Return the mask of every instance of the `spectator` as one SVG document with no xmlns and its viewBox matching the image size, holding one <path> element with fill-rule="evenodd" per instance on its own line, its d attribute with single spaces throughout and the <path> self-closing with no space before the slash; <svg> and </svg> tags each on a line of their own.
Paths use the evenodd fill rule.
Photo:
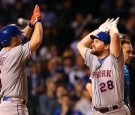
<svg viewBox="0 0 135 115">
<path fill-rule="evenodd" d="M 58 45 L 54 43 L 52 43 L 51 45 L 50 43 L 49 50 L 50 52 L 52 57 L 59 56 L 59 52 Z"/>
<path fill-rule="evenodd" d="M 63 94 L 61 97 L 61 108 L 57 109 L 54 113 L 54 115 L 82 115 L 82 113 L 80 111 L 76 110 L 73 109 L 72 105 L 71 101 L 72 102 L 69 95 L 67 94 Z"/>
<path fill-rule="evenodd" d="M 76 65 L 69 75 L 69 79 L 70 83 L 74 86 L 78 80 L 83 80 L 86 75 L 87 75 L 86 70 L 85 72 L 86 66 L 85 67 L 84 62 L 83 58 L 79 55 L 77 56 L 76 57 Z"/>
<path fill-rule="evenodd" d="M 92 102 L 91 104 L 92 100 L 87 90 L 86 91 L 86 86 L 87 85 L 83 84 L 82 91 L 82 96 L 78 102 L 77 103 L 76 102 L 75 109 L 80 111 L 84 114 L 82 115 L 86 115 L 88 111 L 92 111 Z"/>
<path fill-rule="evenodd" d="M 122 18 L 122 19 L 126 18 L 127 14 L 128 14 L 129 2 L 130 1 L 120 0 L 116 0 L 112 1 L 115 3 L 112 5 L 112 11 L 111 9 L 112 13 L 111 11 L 113 17 L 117 17 L 118 16 Z"/>
<path fill-rule="evenodd" d="M 55 69 L 59 66 L 61 65 L 61 58 L 56 56 L 55 57 L 51 57 L 47 62 L 47 69 L 46 76 L 52 77 L 52 75 L 53 77 L 55 73 Z"/>
<path fill-rule="evenodd" d="M 77 48 L 77 43 L 79 42 L 78 38 L 77 40 L 73 41 L 70 46 L 74 51 L 77 56 L 79 53 L 78 49 Z M 84 38 L 84 36 L 86 36 L 89 32 L 89 30 L 85 29 L 84 28 L 80 36 L 80 39 Z"/>
<path fill-rule="evenodd" d="M 82 95 L 82 91 L 83 83 L 85 83 L 81 80 L 78 80 L 75 85 L 74 87 L 74 91 L 73 89 L 70 94 L 71 94 L 72 101 L 75 103 L 80 100 L 80 99 Z"/>
<path fill-rule="evenodd" d="M 134 42 L 135 34 L 135 14 L 129 14 L 126 20 L 126 21 L 123 26 L 122 26 L 120 30 L 122 31 L 120 32 L 126 33 L 129 37 L 133 47 L 134 50 L 135 48 L 135 40 Z"/>
<path fill-rule="evenodd" d="M 60 105 L 61 101 L 61 96 L 66 93 L 68 93 L 68 89 L 64 86 L 66 85 L 60 84 L 58 84 L 56 88 L 56 98 L 58 99 L 54 100 L 53 100 L 50 102 L 49 115 L 54 115 L 54 111 L 61 107 L 61 103 Z"/>
<path fill-rule="evenodd" d="M 54 78 L 57 84 L 61 84 L 64 83 L 67 87 L 68 83 L 68 76 L 66 75 L 64 70 L 62 66 L 60 66 L 55 69 L 53 78 Z"/>
<path fill-rule="evenodd" d="M 128 65 L 131 59 L 133 50 L 132 46 L 130 41 L 126 39 L 122 39 L 121 41 L 124 57 L 124 63 L 125 61 L 124 70 L 124 81 L 125 85 L 124 96 L 124 101 L 127 106 L 129 105 L 129 92 L 130 88 L 129 90 L 130 86 L 130 75 Z"/>
<path fill-rule="evenodd" d="M 74 64 L 74 60 L 75 56 L 73 50 L 71 49 L 65 49 L 65 50 L 62 57 L 63 57 L 63 64 L 65 73 L 69 76 L 69 75 L 73 68 Z"/>
<path fill-rule="evenodd" d="M 41 115 L 49 115 L 49 111 L 48 111 L 50 108 L 50 103 L 57 98 L 55 98 L 55 91 L 56 87 L 54 86 L 56 86 L 53 78 L 47 78 L 45 82 L 46 88 L 46 93 L 42 94 L 39 98 L 40 110 Z"/>
<path fill-rule="evenodd" d="M 58 18 L 55 11 L 51 9 L 51 2 L 48 0 L 44 0 L 46 1 L 42 1 L 40 7 L 41 5 L 41 9 L 43 17 L 43 22 L 42 20 L 44 27 L 50 27 L 55 26 L 58 22 Z"/>
<path fill-rule="evenodd" d="M 129 93 L 130 91 L 129 97 L 130 107 L 131 115 L 135 115 L 135 97 L 134 99 L 135 95 L 135 58 L 134 55 L 131 59 L 130 64 L 129 62 L 129 66 L 130 80 L 130 90 Z"/>
<path fill-rule="evenodd" d="M 74 30 L 75 32 L 75 36 L 77 39 L 80 35 L 85 26 L 87 25 L 90 20 L 86 18 L 86 16 L 84 12 L 78 11 L 75 16 L 75 22 L 74 20 L 71 24 L 71 26 Z"/>
<path fill-rule="evenodd" d="M 28 93 L 29 91 L 28 98 L 29 96 L 28 106 L 29 114 L 31 115 L 35 114 L 33 115 L 40 115 L 38 114 L 39 112 L 39 95 L 43 93 L 44 91 L 44 79 L 42 74 L 41 73 L 42 68 L 41 66 L 41 62 L 38 61 L 33 64 L 31 76 L 28 77 L 28 91 L 29 89 Z"/>
</svg>

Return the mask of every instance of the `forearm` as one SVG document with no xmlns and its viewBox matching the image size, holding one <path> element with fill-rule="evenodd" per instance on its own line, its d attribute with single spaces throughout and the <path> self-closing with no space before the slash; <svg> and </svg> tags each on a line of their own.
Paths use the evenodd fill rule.
<svg viewBox="0 0 135 115">
<path fill-rule="evenodd" d="M 38 22 L 35 24 L 35 28 L 32 36 L 32 40 L 36 43 L 36 42 L 40 42 L 41 41 L 42 42 L 43 35 L 43 31 L 42 24 L 39 22 Z"/>
<path fill-rule="evenodd" d="M 90 35 L 97 35 L 99 31 L 97 30 L 96 30 L 92 32 L 82 39 L 77 45 L 77 47 L 80 53 L 83 58 L 84 59 L 85 59 L 85 55 L 87 48 L 89 48 L 93 42 L 93 41 L 90 37 Z"/>
<path fill-rule="evenodd" d="M 78 45 L 81 45 L 88 48 L 89 47 L 90 47 L 93 42 L 93 41 L 90 37 L 90 35 L 96 35 L 100 32 L 98 30 L 94 30 L 94 31 L 90 33 L 79 42 Z"/>
<path fill-rule="evenodd" d="M 44 35 L 43 34 L 43 30 L 41 22 L 37 22 L 35 25 L 34 33 L 35 32 L 37 32 L 39 35 L 40 36 Z"/>
<path fill-rule="evenodd" d="M 121 50 L 121 44 L 120 37 L 118 33 L 114 33 L 111 39 L 110 50 L 113 55 L 117 58 L 120 54 Z"/>
<path fill-rule="evenodd" d="M 116 57 L 118 57 L 119 56 L 121 51 L 121 47 L 120 34 L 118 29 L 117 26 L 113 25 L 115 26 L 112 26 L 112 28 L 110 30 L 111 41 L 110 46 L 110 50 L 112 54 Z"/>
<path fill-rule="evenodd" d="M 111 41 L 111 45 L 120 45 L 120 34 L 118 28 L 115 26 L 113 26 L 110 30 Z"/>
<path fill-rule="evenodd" d="M 38 48 L 42 41 L 43 36 L 43 32 L 42 25 L 40 22 L 37 22 L 35 25 L 35 27 L 32 37 L 30 41 L 32 51 L 34 51 Z"/>
</svg>

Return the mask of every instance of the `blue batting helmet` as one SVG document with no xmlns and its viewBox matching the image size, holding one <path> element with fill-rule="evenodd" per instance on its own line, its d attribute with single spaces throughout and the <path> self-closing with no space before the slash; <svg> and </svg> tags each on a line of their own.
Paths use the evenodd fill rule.
<svg viewBox="0 0 135 115">
<path fill-rule="evenodd" d="M 105 43 L 110 44 L 110 36 L 108 32 L 100 32 L 96 35 L 90 35 L 90 38 L 95 39 L 96 38 L 104 42 Z"/>
<path fill-rule="evenodd" d="M 4 27 L 0 30 L 0 40 L 3 46 L 8 46 L 10 44 L 12 37 L 15 37 L 16 35 L 20 35 L 23 41 L 23 44 L 25 42 L 27 38 L 23 35 L 21 30 L 19 30 L 18 26 L 14 24 L 9 24 L 11 25 L 8 25 Z"/>
</svg>

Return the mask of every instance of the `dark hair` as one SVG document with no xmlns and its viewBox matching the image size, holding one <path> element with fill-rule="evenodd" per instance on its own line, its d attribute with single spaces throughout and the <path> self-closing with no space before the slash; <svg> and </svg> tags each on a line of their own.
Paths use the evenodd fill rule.
<svg viewBox="0 0 135 115">
<path fill-rule="evenodd" d="M 64 94 L 63 95 L 62 93 L 61 98 L 66 97 L 68 97 L 70 99 L 71 98 L 69 94 L 67 93 Z"/>
<path fill-rule="evenodd" d="M 126 39 L 126 35 L 121 33 L 120 34 L 120 39 Z"/>
<path fill-rule="evenodd" d="M 131 41 L 128 39 L 121 39 L 121 45 L 123 46 L 125 44 L 131 44 Z"/>
<path fill-rule="evenodd" d="M 50 82 L 54 82 L 55 83 L 54 79 L 52 77 L 48 77 L 47 79 L 46 77 L 45 84 L 49 84 Z"/>
<path fill-rule="evenodd" d="M 56 85 L 56 89 L 60 87 L 62 87 L 66 90 L 68 90 L 66 86 L 64 84 L 60 83 Z"/>
</svg>

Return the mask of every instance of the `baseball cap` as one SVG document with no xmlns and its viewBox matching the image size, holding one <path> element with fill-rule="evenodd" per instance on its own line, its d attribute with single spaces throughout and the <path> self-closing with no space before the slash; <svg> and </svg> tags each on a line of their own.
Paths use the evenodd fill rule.
<svg viewBox="0 0 135 115">
<path fill-rule="evenodd" d="M 64 73 L 64 68 L 60 66 L 58 67 L 53 71 L 56 73 Z"/>
<path fill-rule="evenodd" d="M 86 87 L 86 83 L 84 83 L 82 87 L 82 90 L 87 90 Z"/>
<path fill-rule="evenodd" d="M 105 43 L 110 44 L 110 36 L 108 32 L 100 32 L 96 35 L 90 35 L 90 38 L 94 40 L 96 38 L 104 42 Z"/>
</svg>

